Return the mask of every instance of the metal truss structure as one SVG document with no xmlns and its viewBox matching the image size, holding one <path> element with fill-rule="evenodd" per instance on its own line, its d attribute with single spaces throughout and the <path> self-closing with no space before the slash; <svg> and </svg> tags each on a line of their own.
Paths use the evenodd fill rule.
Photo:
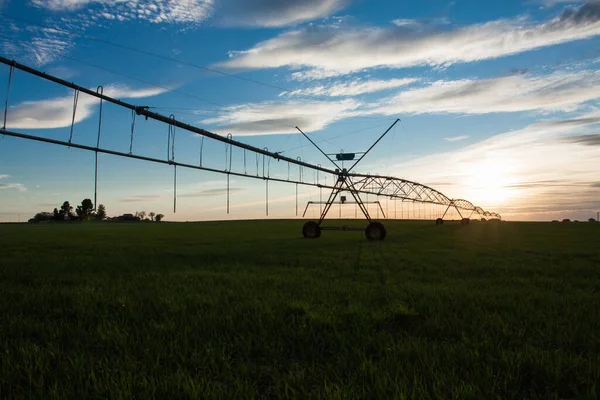
<svg viewBox="0 0 600 400">
<path fill-rule="evenodd" d="M 463 223 L 476 213 L 481 219 L 501 219 L 499 214 L 487 211 L 466 200 L 450 198 L 433 188 L 414 182 L 394 177 L 355 173 L 350 172 L 386 134 L 384 133 L 365 153 L 337 154 L 338 160 L 352 160 L 356 154 L 361 154 L 359 160 L 349 169 L 340 168 L 329 156 L 323 153 L 337 167 L 333 169 L 303 161 L 300 157 L 294 158 L 237 141 L 230 135 L 225 137 L 177 120 L 174 115 L 166 116 L 152 111 L 146 106 L 138 106 L 104 95 L 101 85 L 94 91 L 48 74 L 0 56 L 0 63 L 10 66 L 9 72 L 3 123 L 0 134 L 23 139 L 90 151 L 95 153 L 94 207 L 97 201 L 98 161 L 98 153 L 172 166 L 174 170 L 174 212 L 176 212 L 177 188 L 177 168 L 207 171 L 227 175 L 227 213 L 229 213 L 229 182 L 231 176 L 265 181 L 266 195 L 266 215 L 269 211 L 268 204 L 269 182 L 281 182 L 296 185 L 296 216 L 298 216 L 298 186 L 309 186 L 332 190 L 328 202 L 310 202 L 306 205 L 323 203 L 317 238 L 320 234 L 320 224 L 338 196 L 343 192 L 350 192 L 356 203 L 348 203 L 342 195 L 341 204 L 356 204 L 369 222 L 369 226 L 382 223 L 372 220 L 368 210 L 359 195 L 371 195 L 390 199 L 442 206 L 446 206 L 446 213 L 435 223 L 443 223 L 443 218 L 452 207 L 463 217 Z M 10 112 L 9 98 L 11 86 L 16 70 L 23 72 L 73 90 L 73 115 L 69 140 L 59 140 L 18 132 L 7 126 L 7 118 Z M 101 139 L 104 103 L 110 103 L 124 109 L 131 111 L 131 122 L 129 151 L 118 151 L 102 147 Z M 134 140 L 136 128 L 136 120 L 138 116 L 163 123 L 168 130 L 167 141 L 167 158 L 158 158 L 137 154 L 134 150 Z M 76 118 L 78 99 L 80 92 L 98 99 L 99 114 L 96 146 L 80 144 L 72 140 Z M 176 161 L 175 146 L 176 128 L 203 137 L 200 146 L 200 160 L 198 164 L 185 163 Z M 204 138 L 225 144 L 226 169 L 203 165 L 203 154 Z M 243 151 L 243 169 L 236 170 L 232 169 L 233 148 Z M 287 165 L 287 174 L 272 175 L 270 167 L 271 159 Z M 384 239 L 386 230 L 375 232 L 367 227 L 366 236 L 371 239 Z M 333 176 L 333 184 L 322 184 L 318 174 Z M 316 181 L 305 178 L 305 171 L 314 171 L 317 177 Z M 257 171 L 247 162 L 253 157 Z M 298 167 L 297 174 L 291 171 L 291 166 Z M 301 131 L 304 136 L 316 146 L 314 142 Z M 471 214 L 465 219 L 462 212 Z M 346 227 L 333 229 L 350 230 Z"/>
</svg>

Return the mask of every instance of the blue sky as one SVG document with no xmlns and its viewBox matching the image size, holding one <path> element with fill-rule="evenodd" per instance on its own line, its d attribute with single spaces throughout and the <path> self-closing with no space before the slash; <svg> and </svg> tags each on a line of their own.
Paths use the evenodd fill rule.
<svg viewBox="0 0 600 400">
<path fill-rule="evenodd" d="M 293 128 L 298 125 L 329 152 L 365 150 L 397 117 L 403 120 L 364 161 L 359 171 L 397 176 L 433 186 L 451 197 L 464 198 L 513 220 L 585 219 L 600 209 L 600 136 L 597 129 L 600 122 L 600 5 L 599 1 L 509 0 L 498 2 L 431 0 L 419 1 L 301 0 L 0 0 L 0 54 L 92 89 L 102 85 L 108 94 L 226 136 L 229 132 L 237 140 L 323 165 L 327 162 Z M 101 155 L 98 203 L 104 203 L 111 215 L 142 210 L 164 213 L 170 221 L 265 217 L 265 182 L 232 177 L 231 215 L 225 214 L 225 175 L 178 170 L 178 213 L 172 214 L 173 168 Z M 66 200 L 75 203 L 93 196 L 94 154 L 6 137 L 0 139 L 0 221 L 27 219 L 37 211 L 50 211 Z M 11 86 L 7 128 L 25 133 L 68 140 L 72 118 L 73 91 L 17 71 Z M 101 139 L 103 147 L 128 152 L 130 144 L 131 114 L 106 104 Z M 134 153 L 166 158 L 167 127 L 153 121 L 136 121 Z M 78 103 L 73 141 L 94 146 L 98 127 L 98 101 L 81 94 Z M 295 186 L 272 183 L 269 187 L 269 217 L 295 217 Z M 185 132 L 177 132 L 176 161 L 199 164 L 201 139 Z M 225 169 L 225 145 L 205 140 L 202 165 Z M 233 170 L 256 170 L 256 161 L 234 150 Z M 307 200 L 319 200 L 319 189 L 300 188 L 301 209 Z M 271 162 L 272 175 L 287 176 L 287 164 Z M 8 79 L 8 67 L 0 66 L 0 79 Z M 0 90 L 3 105 L 7 94 Z"/>
</svg>

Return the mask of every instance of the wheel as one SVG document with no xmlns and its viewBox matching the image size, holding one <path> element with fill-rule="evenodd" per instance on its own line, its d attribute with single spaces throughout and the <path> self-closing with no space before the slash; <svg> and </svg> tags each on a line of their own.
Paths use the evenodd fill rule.
<svg viewBox="0 0 600 400">
<path fill-rule="evenodd" d="M 302 233 L 305 239 L 306 238 L 310 239 L 319 238 L 321 235 L 321 229 L 318 223 L 314 221 L 309 221 L 304 224 L 304 225 L 302 229 Z"/>
<path fill-rule="evenodd" d="M 437 218 L 436 221 L 436 225 L 443 225 L 444 221 L 442 218 Z"/>
<path fill-rule="evenodd" d="M 386 230 L 383 224 L 379 222 L 375 221 L 370 223 L 369 224 L 365 230 L 365 233 L 368 240 L 384 240 L 386 236 Z"/>
<path fill-rule="evenodd" d="M 468 218 L 464 218 L 461 220 L 461 224 L 464 225 L 468 225 L 470 223 L 470 219 Z"/>
</svg>

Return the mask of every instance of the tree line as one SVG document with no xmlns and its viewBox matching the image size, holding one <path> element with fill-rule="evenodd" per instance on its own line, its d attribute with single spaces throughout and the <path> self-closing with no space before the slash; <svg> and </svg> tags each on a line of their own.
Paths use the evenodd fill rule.
<svg viewBox="0 0 600 400">
<path fill-rule="evenodd" d="M 64 201 L 60 207 L 54 208 L 53 212 L 39 212 L 28 222 L 61 221 L 76 221 L 93 220 L 102 221 L 107 219 L 106 207 L 101 203 L 95 210 L 92 200 L 87 198 L 74 208 L 69 201 Z M 113 218 L 119 220 L 126 220 L 131 219 L 141 221 L 145 220 L 159 222 L 164 218 L 164 214 L 158 214 L 153 212 L 147 213 L 142 211 L 135 213 L 135 216 L 131 214 L 125 214 L 122 216 Z M 150 218 L 145 219 L 146 215 Z M 126 218 L 130 216 L 133 218 Z"/>
</svg>

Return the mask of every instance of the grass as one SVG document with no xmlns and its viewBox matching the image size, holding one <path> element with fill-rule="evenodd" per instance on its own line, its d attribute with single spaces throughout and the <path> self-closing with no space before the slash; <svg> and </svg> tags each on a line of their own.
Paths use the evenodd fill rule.
<svg viewBox="0 0 600 400">
<path fill-rule="evenodd" d="M 386 222 L 389 234 L 385 242 L 367 242 L 362 232 L 325 232 L 318 241 L 301 239 L 301 221 L 247 221 L 210 223 L 140 224 L 0 225 L 0 398 L 52 399 L 187 398 L 295 398 L 372 399 L 413 398 L 460 399 L 595 399 L 600 391 L 600 224 L 476 223 L 464 227 L 455 222 L 436 227 L 432 222 Z"/>
</svg>

